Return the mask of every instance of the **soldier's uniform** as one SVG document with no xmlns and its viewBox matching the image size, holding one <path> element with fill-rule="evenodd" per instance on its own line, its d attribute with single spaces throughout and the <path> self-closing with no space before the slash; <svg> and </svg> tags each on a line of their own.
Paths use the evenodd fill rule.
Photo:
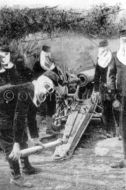
<svg viewBox="0 0 126 190">
<path fill-rule="evenodd" d="M 51 93 L 53 91 L 54 85 L 52 81 L 48 77 L 44 76 L 40 76 L 37 80 L 23 84 L 19 85 L 7 85 L 0 87 L 0 144 L 3 149 L 5 153 L 11 169 L 11 173 L 14 180 L 16 180 L 20 178 L 21 174 L 18 160 L 14 160 L 9 157 L 10 153 L 12 154 L 15 143 L 20 145 L 20 148 L 23 149 L 27 147 L 26 140 L 27 142 L 26 127 L 26 122 L 32 138 L 38 138 L 38 132 L 36 122 L 36 115 L 37 107 L 40 106 L 41 102 L 45 101 L 46 95 L 47 93 Z M 26 158 L 21 158 L 22 163 L 22 165 L 24 161 L 24 166 L 22 169 L 23 172 L 27 174 L 32 174 L 38 172 L 38 170 L 37 170 L 31 166 L 28 160 L 28 157 L 24 157 Z"/>
<path fill-rule="evenodd" d="M 19 83 L 19 76 L 14 65 L 10 68 L 1 68 L 0 71 L 0 86 L 7 84 L 15 84 Z"/>
<path fill-rule="evenodd" d="M 11 62 L 11 58 L 10 53 L 8 48 L 3 46 L 4 47 L 0 47 L 0 87 L 1 85 L 10 84 L 19 84 L 32 81 L 33 80 L 33 76 L 32 72 L 29 68 L 25 67 L 24 62 L 24 61 L 23 57 L 19 56 L 13 61 L 15 62 Z"/>
<path fill-rule="evenodd" d="M 55 86 L 58 86 L 58 84 L 63 85 L 63 77 L 61 70 L 57 67 L 56 66 L 54 62 L 51 57 L 50 52 L 50 47 L 46 46 L 43 46 L 40 55 L 40 61 L 38 61 L 34 64 L 33 69 L 34 74 L 34 78 L 36 78 L 42 74 L 49 77 L 51 79 L 52 79 L 55 84 Z M 39 112 L 38 117 L 38 125 L 40 125 L 41 119 L 41 117 L 46 117 L 47 119 L 47 124 L 48 130 L 47 128 L 47 133 L 54 133 L 56 132 L 52 130 L 52 116 L 55 114 L 56 110 L 56 99 L 55 90 L 53 94 L 52 92 L 51 96 L 48 96 L 46 100 L 41 106 L 38 111 Z M 55 78 L 54 76 L 55 74 Z M 56 76 L 57 74 L 57 78 Z"/>
<path fill-rule="evenodd" d="M 26 144 L 27 139 L 26 130 L 26 117 L 27 119 L 27 125 L 29 129 L 32 138 L 38 137 L 38 134 L 36 124 L 36 118 L 35 120 L 36 114 L 36 108 L 32 101 L 32 98 L 34 94 L 34 88 L 32 83 L 25 83 L 27 84 L 23 85 L 8 87 L 8 85 L 6 85 L 2 87 L 0 87 L 0 144 L 5 153 L 11 169 L 11 173 L 14 179 L 20 176 L 20 169 L 18 160 L 15 161 L 8 158 L 12 150 L 14 142 L 16 142 L 20 144 L 21 149 L 27 148 L 27 142 Z M 28 170 L 31 166 L 28 160 L 28 157 L 24 157 L 26 158 L 22 158 L 22 165 L 24 162 L 24 165 L 22 166 L 24 170 Z"/>
<path fill-rule="evenodd" d="M 19 80 L 19 76 L 16 69 L 15 65 L 10 61 L 11 58 L 9 50 L 7 47 L 0 47 L 0 87 L 1 85 L 10 84 L 17 84 Z"/>
<path fill-rule="evenodd" d="M 125 28 L 120 31 L 120 46 L 118 50 L 115 55 L 115 59 L 117 66 L 117 98 L 119 98 L 120 104 L 119 111 L 120 109 L 120 119 L 119 124 L 121 128 L 121 132 L 123 145 L 124 159 L 116 163 L 112 164 L 112 167 L 115 168 L 122 168 L 126 167 L 126 28 Z"/>
<path fill-rule="evenodd" d="M 1 134 L 4 139 L 4 135 L 5 137 L 5 141 L 1 146 L 6 149 L 6 145 L 10 152 L 11 151 L 7 145 L 6 140 L 12 137 L 12 129 L 9 129 L 9 126 L 12 127 L 14 110 L 15 109 L 15 105 L 18 100 L 17 90 L 13 90 L 15 89 L 11 90 L 5 90 L 4 94 L 1 94 L 1 102 L 6 103 L 0 106 L 0 119 L 3 125 L 3 126 L 1 130 Z M 0 51 L 0 55 L 2 58 L 1 62 L 0 77 L 0 86 L 4 86 L 2 87 L 5 88 L 4 85 L 15 85 L 20 84 L 26 82 L 26 80 L 24 76 L 22 78 L 21 74 L 18 73 L 15 65 L 11 62 L 10 61 L 10 55 L 9 51 L 4 48 L 3 47 Z M 21 157 L 21 162 L 23 171 L 28 174 L 33 174 L 37 172 L 37 170 L 31 166 L 29 162 L 28 157 L 23 157 L 22 159 Z M 26 130 L 24 130 L 21 144 L 21 148 L 27 148 L 27 135 Z M 33 122 L 36 116 L 35 106 L 34 109 L 31 108 L 32 111 L 33 109 Z M 27 116 L 29 119 L 30 110 L 28 113 L 28 116 L 24 115 L 25 118 L 24 121 L 23 125 L 26 125 L 26 120 Z M 8 134 L 8 137 L 6 137 L 6 134 Z M 9 121 L 10 123 L 10 124 L 8 123 Z M 3 101 L 2 99 L 3 97 Z M 6 118 L 7 116 L 7 120 Z M 5 148 L 4 146 L 5 144 Z"/>
<path fill-rule="evenodd" d="M 17 74 L 18 72 L 19 78 L 18 83 L 22 83 L 29 82 L 33 80 L 33 73 L 31 69 L 25 66 L 25 62 L 23 57 L 22 56 L 18 56 L 15 60 L 15 62 L 14 62 L 16 66 Z M 38 76 L 37 77 L 38 79 Z"/>
<path fill-rule="evenodd" d="M 55 92 L 50 95 L 52 96 L 48 96 L 46 100 L 46 102 L 44 102 L 41 106 L 38 111 L 40 115 L 46 117 L 46 116 L 53 117 L 51 116 L 55 113 L 56 109 L 56 103 Z M 54 69 L 50 72 L 51 71 L 47 71 L 40 66 L 40 62 L 36 62 L 33 69 L 34 75 L 35 80 L 37 78 L 41 75 L 42 75 L 42 74 L 46 76 L 47 75 L 49 75 L 49 73 L 52 73 L 52 75 L 55 75 L 55 73 L 58 74 L 55 72 L 54 71 L 58 69 L 55 68 L 55 70 Z M 59 83 L 55 83 L 55 86 L 59 85 L 57 84 Z M 49 118 L 46 119 L 49 120 Z M 50 75 L 51 77 L 51 74 Z"/>
<path fill-rule="evenodd" d="M 101 100 L 103 107 L 103 120 L 105 127 L 106 132 L 107 130 L 107 135 L 110 136 L 111 132 L 114 136 L 116 132 L 114 119 L 113 114 L 112 101 L 113 103 L 116 87 L 116 74 L 117 70 L 116 67 L 115 60 L 112 54 L 108 49 L 106 50 L 108 43 L 106 40 L 100 42 L 99 47 L 101 51 L 99 54 L 98 61 L 96 65 L 94 83 L 94 91 L 96 92 L 100 91 Z M 105 58 L 106 54 L 108 56 Z M 105 46 L 105 50 L 104 52 L 104 48 Z"/>
</svg>

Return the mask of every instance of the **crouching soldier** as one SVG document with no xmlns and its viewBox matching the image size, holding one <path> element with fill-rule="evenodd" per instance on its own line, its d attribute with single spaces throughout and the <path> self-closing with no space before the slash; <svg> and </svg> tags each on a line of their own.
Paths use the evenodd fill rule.
<svg viewBox="0 0 126 190">
<path fill-rule="evenodd" d="M 28 148 L 27 147 L 26 123 L 27 121 L 27 126 L 29 129 L 30 134 L 32 139 L 33 139 L 34 144 L 38 144 L 42 145 L 38 139 L 38 133 L 36 123 L 36 110 L 39 105 L 46 99 L 46 94 L 47 94 L 53 91 L 54 85 L 52 81 L 48 77 L 44 76 L 40 76 L 37 80 L 20 85 L 15 86 L 15 85 L 11 86 L 13 85 L 8 86 L 8 85 L 0 87 L 0 144 L 2 148 L 3 149 L 10 167 L 11 174 L 11 178 L 10 182 L 19 186 L 24 187 L 32 187 L 32 184 L 31 184 L 24 180 L 23 176 L 22 178 L 19 162 L 20 153 L 20 149 Z M 29 162 L 28 157 L 24 157 L 26 158 L 21 158 L 22 169 L 22 173 L 29 174 L 33 174 L 39 171 L 36 168 L 32 167 L 30 163 Z M 47 81 L 44 84 L 43 81 Z"/>
<path fill-rule="evenodd" d="M 99 43 L 98 54 L 97 65 L 96 63 L 94 82 L 94 90 L 92 95 L 92 99 L 95 99 L 97 93 L 97 95 L 99 94 L 101 98 L 101 102 L 103 107 L 103 121 L 105 129 L 104 131 L 106 137 L 110 137 L 115 136 L 116 131 L 115 126 L 113 111 L 112 105 L 114 98 L 116 87 L 116 67 L 115 60 L 113 55 L 108 47 L 108 41 L 106 40 L 104 40 Z"/>
</svg>

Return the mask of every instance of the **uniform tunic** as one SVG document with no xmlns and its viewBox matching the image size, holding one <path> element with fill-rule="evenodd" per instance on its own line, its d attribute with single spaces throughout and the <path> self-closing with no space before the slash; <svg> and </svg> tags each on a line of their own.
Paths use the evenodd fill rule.
<svg viewBox="0 0 126 190">
<path fill-rule="evenodd" d="M 108 65 L 107 67 L 103 68 L 97 64 L 96 63 L 95 74 L 94 85 L 94 89 L 95 91 L 99 91 L 101 88 L 102 87 L 104 88 L 105 86 L 106 90 L 110 90 L 111 91 L 115 90 L 116 86 L 116 76 L 117 70 L 114 57 L 112 57 L 111 61 Z"/>
<path fill-rule="evenodd" d="M 117 70 L 116 68 L 115 59 L 113 55 L 112 58 L 110 62 L 107 67 L 103 68 L 99 65 L 97 63 L 96 67 L 94 81 L 94 91 L 100 91 L 101 95 L 101 99 L 103 107 L 103 120 L 106 131 L 109 132 L 114 130 L 115 132 L 114 120 L 113 116 L 112 103 L 116 88 L 116 74 Z"/>
<path fill-rule="evenodd" d="M 10 84 L 17 84 L 19 80 L 19 76 L 16 70 L 15 66 L 11 67 L 13 68 L 5 69 L 5 71 L 1 72 L 0 73 L 0 86 L 5 85 L 9 83 Z"/>
<path fill-rule="evenodd" d="M 51 115 L 55 114 L 56 110 L 56 101 L 55 92 L 51 94 L 51 95 L 46 98 L 46 102 L 44 102 L 38 110 L 39 114 L 43 116 L 53 116 Z M 40 61 L 37 61 L 34 65 L 33 69 L 34 77 L 35 79 L 39 77 L 40 75 L 45 74 L 46 77 L 46 70 L 43 69 L 40 64 Z M 58 77 L 58 81 L 53 83 L 56 85 L 54 86 L 58 86 L 58 84 L 59 82 L 62 86 L 63 82 L 59 75 L 59 71 L 57 67 L 56 67 L 50 72 L 54 72 Z M 49 74 L 48 77 L 50 78 Z"/>
<path fill-rule="evenodd" d="M 125 65 L 119 61 L 117 57 L 115 55 L 115 58 L 117 66 L 118 71 L 117 78 L 117 95 L 119 99 L 121 102 L 120 120 L 120 122 L 119 123 L 122 130 L 123 141 L 124 149 L 124 156 L 126 160 L 126 65 Z"/>
<path fill-rule="evenodd" d="M 38 137 L 38 134 L 36 122 L 36 108 L 33 103 L 32 100 L 34 93 L 34 88 L 33 84 L 29 82 L 25 84 L 8 87 L 8 85 L 0 87 L 0 144 L 5 153 L 10 166 L 12 175 L 15 177 L 19 175 L 20 175 L 20 169 L 18 161 L 16 161 L 9 159 L 9 154 L 11 153 L 13 146 L 14 143 L 16 142 L 20 144 L 21 149 L 27 147 L 26 143 L 27 139 L 26 130 L 26 122 L 27 120 L 27 125 L 29 129 L 31 137 L 33 138 Z M 27 156 L 25 159 L 29 160 L 28 159 Z"/>
</svg>

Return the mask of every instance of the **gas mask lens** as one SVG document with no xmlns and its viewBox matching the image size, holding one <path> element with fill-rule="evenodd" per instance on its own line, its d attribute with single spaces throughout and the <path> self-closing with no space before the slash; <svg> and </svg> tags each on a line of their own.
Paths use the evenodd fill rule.
<svg viewBox="0 0 126 190">
<path fill-rule="evenodd" d="M 49 84 L 45 84 L 45 86 L 44 86 L 47 91 L 47 93 L 51 94 L 52 93 L 54 92 L 54 88 L 52 88 Z"/>
<path fill-rule="evenodd" d="M 38 101 L 41 103 L 45 101 L 46 99 L 46 94 L 42 93 L 38 95 Z"/>
</svg>

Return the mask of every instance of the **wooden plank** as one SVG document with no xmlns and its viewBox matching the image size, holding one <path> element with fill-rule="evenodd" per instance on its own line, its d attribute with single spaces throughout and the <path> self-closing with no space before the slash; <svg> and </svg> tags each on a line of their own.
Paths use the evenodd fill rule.
<svg viewBox="0 0 126 190">
<path fill-rule="evenodd" d="M 98 97 L 96 101 L 94 104 L 93 104 L 90 99 L 85 100 L 83 104 L 81 105 L 80 106 L 80 111 L 77 116 L 75 121 L 75 119 L 74 118 L 74 123 L 70 134 L 67 143 L 56 147 L 53 157 L 54 160 L 63 159 L 65 159 L 71 156 L 73 153 L 76 147 L 85 131 L 87 127 L 90 122 L 91 118 L 92 118 L 97 105 L 98 99 Z M 63 137 L 64 138 L 65 134 Z M 70 118 L 72 118 L 71 116 Z"/>
<path fill-rule="evenodd" d="M 75 122 L 78 115 L 78 111 L 73 111 L 69 116 L 66 123 L 64 133 L 63 138 L 69 138 L 70 135 Z"/>
<path fill-rule="evenodd" d="M 87 104 L 90 104 L 89 110 L 86 112 L 87 113 L 83 115 L 83 113 L 82 114 L 83 116 L 80 124 L 78 127 L 78 130 L 77 130 L 73 140 L 71 144 L 71 145 L 70 149 L 69 154 L 72 155 L 76 147 L 85 131 L 88 126 L 90 122 L 92 117 L 93 117 L 93 113 L 95 110 L 97 105 L 97 101 L 95 104 L 93 104 L 91 102 Z M 89 101 L 91 101 L 90 99 Z"/>
</svg>

